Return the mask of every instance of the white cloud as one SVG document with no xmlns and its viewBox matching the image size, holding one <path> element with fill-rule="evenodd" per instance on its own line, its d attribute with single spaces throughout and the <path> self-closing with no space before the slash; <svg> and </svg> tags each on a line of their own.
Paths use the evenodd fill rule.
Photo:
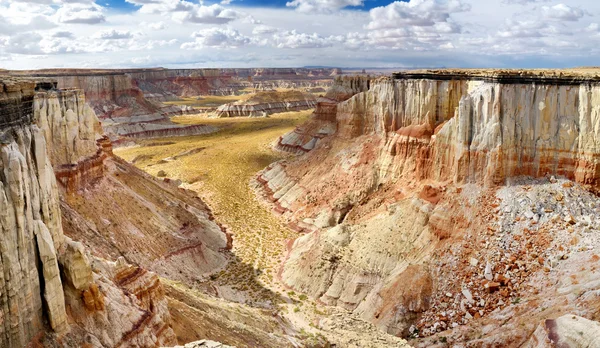
<svg viewBox="0 0 600 348">
<path fill-rule="evenodd" d="M 408 2 L 402 2 L 396 1 L 386 6 L 375 8 L 370 11 L 371 22 L 368 24 L 367 29 L 385 29 L 402 27 L 406 26 L 427 27 L 432 27 L 444 23 L 448 23 L 451 14 L 454 13 L 468 11 L 471 7 L 459 0 L 412 0 Z"/>
<path fill-rule="evenodd" d="M 55 16 L 58 22 L 72 24 L 96 24 L 105 22 L 106 18 L 103 12 L 104 8 L 96 4 L 85 5 L 83 4 L 66 4 L 57 9 Z"/>
<path fill-rule="evenodd" d="M 273 39 L 274 45 L 278 48 L 290 48 L 294 49 L 299 48 L 320 48 L 333 46 L 334 43 L 342 42 L 344 38 L 340 36 L 334 37 L 335 36 L 324 37 L 316 33 L 309 34 L 305 33 L 300 33 L 295 30 L 287 31 L 273 35 Z"/>
<path fill-rule="evenodd" d="M 542 6 L 542 11 L 545 18 L 563 21 L 577 21 L 583 17 L 584 17 L 585 13 L 582 9 L 574 7 L 569 6 L 564 4 L 558 4 L 550 7 L 548 6 Z"/>
<path fill-rule="evenodd" d="M 206 6 L 201 4 L 199 5 L 186 1 L 178 0 L 125 0 L 140 7 L 139 12 L 147 14 L 157 14 L 170 15 L 172 19 L 180 23 L 187 22 L 201 24 L 225 24 L 239 18 L 243 18 L 244 14 L 238 11 L 226 8 L 218 4 L 214 4 Z"/>
<path fill-rule="evenodd" d="M 216 4 L 208 6 L 196 6 L 185 11 L 178 11 L 173 14 L 173 19 L 180 22 L 187 22 L 205 24 L 225 24 L 242 17 L 240 12 L 225 8 Z"/>
<path fill-rule="evenodd" d="M 159 30 L 163 30 L 169 27 L 162 21 L 154 22 L 150 22 L 142 21 L 144 22 L 140 22 L 139 26 L 143 28 L 147 28 L 158 31 Z"/>
<path fill-rule="evenodd" d="M 253 29 L 252 34 L 255 35 L 259 35 L 272 34 L 278 31 L 278 29 L 274 27 L 266 25 L 258 25 Z"/>
<path fill-rule="evenodd" d="M 396 1 L 386 6 L 375 8 L 369 11 L 370 21 L 365 27 L 367 33 L 352 33 L 346 36 L 345 45 L 350 48 L 377 49 L 396 49 L 420 51 L 451 47 L 454 34 L 462 33 L 462 26 L 451 18 L 453 14 L 470 11 L 471 6 L 460 0 L 412 0 L 408 2 Z"/>
<path fill-rule="evenodd" d="M 0 0 L 0 57 L 3 67 L 18 68 L 85 66 L 90 67 L 162 66 L 179 67 L 340 65 L 345 66 L 507 66 L 525 64 L 532 66 L 547 64 L 575 66 L 598 63 L 593 60 L 600 54 L 600 27 L 593 15 L 600 13 L 600 3 L 590 0 L 507 0 L 493 1 L 471 0 L 421 0 L 397 1 L 370 11 L 351 10 L 344 7 L 367 2 L 363 1 L 297 0 L 286 9 L 276 8 L 236 7 L 238 1 L 216 4 L 219 0 L 205 2 L 194 0 L 127 0 L 137 5 L 137 10 L 129 11 L 114 8 L 102 1 L 82 0 Z"/>
<path fill-rule="evenodd" d="M 53 34 L 52 35 L 53 38 L 61 38 L 74 39 L 74 35 L 72 32 L 68 31 L 58 31 Z"/>
<path fill-rule="evenodd" d="M 19 54 L 42 54 L 43 52 L 40 46 L 40 42 L 42 39 L 42 35 L 35 33 L 18 33 L 11 36 L 6 39 L 0 44 L 5 52 Z"/>
<path fill-rule="evenodd" d="M 132 32 L 128 31 L 124 31 L 112 29 L 108 30 L 97 32 L 93 37 L 97 39 L 108 40 L 112 40 L 129 39 L 133 38 L 134 34 Z"/>
<path fill-rule="evenodd" d="M 297 11 L 308 13 L 315 12 L 330 12 L 338 10 L 350 6 L 363 6 L 363 0 L 294 0 L 286 3 L 286 6 L 296 8 Z"/>
<path fill-rule="evenodd" d="M 192 42 L 186 42 L 181 45 L 181 49 L 196 50 L 208 47 L 227 48 L 236 48 L 244 46 L 251 42 L 250 38 L 240 34 L 238 31 L 230 28 L 211 28 L 198 31 L 193 33 L 192 37 L 196 39 Z"/>
<path fill-rule="evenodd" d="M 513 4 L 526 5 L 536 3 L 543 3 L 551 1 L 549 0 L 502 0 L 502 3 L 509 4 Z"/>
</svg>

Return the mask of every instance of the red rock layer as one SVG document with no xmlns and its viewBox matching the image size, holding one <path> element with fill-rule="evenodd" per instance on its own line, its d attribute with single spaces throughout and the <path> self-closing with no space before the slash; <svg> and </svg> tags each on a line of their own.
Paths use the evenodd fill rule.
<svg viewBox="0 0 600 348">
<path fill-rule="evenodd" d="M 112 156 L 112 145 L 107 136 L 104 136 L 97 141 L 98 149 L 96 153 L 91 156 L 80 161 L 76 164 L 68 164 L 60 165 L 55 168 L 55 174 L 58 182 L 66 189 L 67 193 L 72 193 L 102 178 L 105 172 L 104 161 L 107 157 Z"/>
</svg>

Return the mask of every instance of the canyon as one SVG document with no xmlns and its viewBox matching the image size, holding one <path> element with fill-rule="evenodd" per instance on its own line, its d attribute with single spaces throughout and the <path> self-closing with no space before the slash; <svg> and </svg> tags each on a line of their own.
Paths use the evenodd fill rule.
<svg viewBox="0 0 600 348">
<path fill-rule="evenodd" d="M 87 101 L 102 122 L 106 133 L 115 141 L 120 137 L 158 137 L 205 134 L 216 130 L 200 125 L 189 127 L 181 127 L 169 121 L 170 116 L 196 112 L 193 107 L 189 107 L 165 104 L 162 102 L 181 100 L 179 98 L 211 95 L 216 96 L 237 95 L 251 91 L 267 91 L 279 88 L 320 88 L 330 86 L 334 76 L 342 74 L 341 69 L 334 68 L 312 69 L 299 68 L 295 69 L 281 68 L 247 69 L 156 69 L 105 70 L 101 69 L 55 69 L 31 71 L 8 71 L 11 75 L 56 79 L 58 89 L 76 88 L 84 91 Z"/>
<path fill-rule="evenodd" d="M 0 224 L 2 232 L 0 295 L 0 346 L 146 347 L 183 345 L 191 347 L 436 347 L 456 346 L 479 347 L 592 347 L 598 345 L 600 309 L 597 293 L 600 282 L 599 193 L 600 81 L 596 69 L 548 70 L 421 70 L 397 72 L 388 76 L 342 75 L 341 69 L 161 69 L 1 71 L 0 80 Z M 196 106 L 202 101 L 220 103 L 208 113 Z"/>
</svg>

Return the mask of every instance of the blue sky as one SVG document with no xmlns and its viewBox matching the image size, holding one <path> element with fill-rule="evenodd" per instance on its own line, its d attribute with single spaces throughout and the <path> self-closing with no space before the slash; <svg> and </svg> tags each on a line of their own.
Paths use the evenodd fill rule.
<svg viewBox="0 0 600 348">
<path fill-rule="evenodd" d="M 16 69 L 63 67 L 253 67 L 315 66 L 412 68 L 420 67 L 568 67 L 597 64 L 600 48 L 600 2 L 589 0 L 410 0 L 399 1 L 367 0 L 229 0 L 219 1 L 151 0 L 0 0 L 0 67 Z"/>
<path fill-rule="evenodd" d="M 235 0 L 230 4 L 242 7 L 262 7 L 283 8 L 287 8 L 286 6 L 287 0 Z M 123 0 L 109 0 L 109 1 L 100 2 L 107 7 L 127 11 L 134 11 L 138 8 L 136 6 Z M 361 6 L 350 6 L 346 8 L 362 11 L 367 11 L 373 8 L 387 5 L 391 2 L 388 0 L 365 0 Z M 221 3 L 217 1 L 204 1 L 205 4 Z"/>
</svg>

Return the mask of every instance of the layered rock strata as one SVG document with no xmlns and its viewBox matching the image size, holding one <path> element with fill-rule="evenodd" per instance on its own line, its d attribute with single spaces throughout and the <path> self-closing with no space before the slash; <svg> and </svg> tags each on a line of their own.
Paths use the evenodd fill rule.
<svg viewBox="0 0 600 348">
<path fill-rule="evenodd" d="M 178 100 L 182 97 L 204 95 L 229 95 L 238 94 L 244 89 L 265 90 L 276 88 L 292 88 L 325 87 L 330 85 L 333 78 L 342 72 L 338 69 L 157 69 L 110 70 L 58 69 L 31 71 L 11 71 L 7 73 L 18 76 L 31 76 L 37 78 L 52 78 L 61 90 L 72 88 L 85 91 L 87 101 L 103 123 L 105 131 L 113 141 L 122 138 L 132 138 L 205 134 L 214 131 L 213 127 L 184 126 L 175 124 L 170 121 L 171 116 L 199 112 L 191 107 L 162 104 L 166 101 Z M 255 114 L 261 114 L 269 109 L 303 109 L 302 103 L 289 103 L 285 105 L 274 105 L 255 110 Z"/>
<path fill-rule="evenodd" d="M 33 116 L 39 127 L 43 130 L 50 148 L 50 157 L 63 199 L 61 203 L 62 223 L 66 234 L 75 240 L 81 240 L 98 255 L 113 260 L 120 256 L 125 256 L 127 261 L 175 279 L 189 281 L 200 279 L 224 266 L 227 258 L 224 251 L 228 248 L 229 238 L 224 228 L 216 224 L 208 208 L 195 194 L 179 189 L 175 186 L 155 179 L 113 155 L 111 142 L 104 133 L 94 113 L 86 103 L 86 98 L 80 90 L 53 90 L 36 93 L 33 103 Z M 174 131 L 170 128 L 162 131 Z"/>
<path fill-rule="evenodd" d="M 34 82 L 2 78 L 0 85 L 0 169 L 0 223 L 2 234 L 2 277 L 0 284 L 2 323 L 0 327 L 0 346 L 24 346 L 39 332 L 45 329 L 46 321 L 49 329 L 63 334 L 68 328 L 63 290 L 58 263 L 57 250 L 61 248 L 64 240 L 61 225 L 57 187 L 47 151 L 43 132 L 33 122 Z"/>
<path fill-rule="evenodd" d="M 0 282 L 1 305 L 0 346 L 21 346 L 30 345 L 78 347 L 85 345 L 100 347 L 119 346 L 168 346 L 176 343 L 164 291 L 157 275 L 141 267 L 129 265 L 123 257 L 112 263 L 89 253 L 90 246 L 96 248 L 97 235 L 87 236 L 95 224 L 85 210 L 76 213 L 68 203 L 83 190 L 90 190 L 104 182 L 110 182 L 118 160 L 112 156 L 110 141 L 103 135 L 93 111 L 87 106 L 82 92 L 75 90 L 55 90 L 56 83 L 2 77 L 0 85 L 0 212 L 0 225 L 3 232 L 1 257 L 4 276 Z M 185 223 L 175 222 L 177 231 L 185 236 L 176 238 L 182 247 L 174 246 L 174 255 L 198 254 L 193 250 L 201 250 L 206 254 L 199 257 L 188 257 L 195 272 L 210 259 L 217 263 L 207 267 L 216 267 L 225 260 L 218 248 L 227 248 L 228 240 L 221 228 L 212 222 L 212 217 L 204 205 L 191 195 L 182 194 L 187 203 L 179 202 L 170 208 L 174 216 L 179 216 L 177 209 L 190 211 Z M 112 201 L 100 199 L 94 203 L 94 211 L 112 211 Z M 120 186 L 103 185 L 103 189 L 135 192 L 136 188 L 126 181 Z M 137 176 L 129 179 L 139 184 L 152 180 L 136 171 Z M 165 184 L 158 193 L 164 202 L 165 193 L 178 190 Z M 118 165 L 122 172 L 132 167 L 122 160 Z M 127 203 L 139 202 L 139 189 Z M 151 221 L 157 212 L 152 210 L 147 216 Z M 153 267 L 160 270 L 169 269 L 165 264 Z M 63 234 L 63 226 L 68 233 L 72 239 Z M 119 248 L 110 248 L 119 255 Z M 203 220 L 198 223 L 193 222 L 194 218 Z M 86 240 L 84 244 L 74 240 Z"/>
<path fill-rule="evenodd" d="M 312 95 L 304 94 L 303 95 L 290 98 L 285 98 L 281 101 L 264 102 L 251 100 L 249 101 L 240 101 L 219 106 L 216 111 L 211 115 L 214 117 L 265 117 L 276 113 L 285 112 L 306 110 L 314 108 L 316 105 L 316 100 Z M 256 95 L 259 97 L 260 93 Z"/>
<path fill-rule="evenodd" d="M 491 212 L 528 188 L 524 185 L 496 195 L 497 185 L 506 185 L 523 176 L 538 178 L 562 177 L 567 188 L 575 182 L 594 191 L 598 189 L 598 165 L 597 126 L 600 122 L 597 111 L 599 83 L 594 77 L 583 74 L 568 76 L 541 74 L 534 72 L 463 72 L 459 73 L 409 72 L 366 82 L 368 88 L 335 105 L 334 134 L 320 139 L 310 152 L 300 157 L 271 165 L 258 176 L 256 184 L 262 194 L 292 227 L 307 234 L 294 241 L 281 272 L 282 280 L 288 285 L 325 303 L 344 307 L 372 321 L 387 332 L 402 335 L 430 334 L 468 323 L 475 318 L 489 315 L 512 298 L 541 299 L 530 294 L 543 291 L 532 279 L 543 276 L 545 264 L 556 257 L 556 245 L 567 228 L 551 214 L 556 208 L 535 208 L 526 224 L 498 226 Z M 524 344 L 535 316 L 515 316 L 510 325 L 511 334 Z M 528 260 L 535 260 L 522 275 L 506 274 L 500 270 Z M 560 213 L 570 216 L 574 225 L 589 212 L 568 209 Z M 487 328 L 494 338 L 480 341 L 505 344 L 508 336 Z M 560 307 L 563 314 L 580 306 L 571 301 Z M 583 250 L 581 239 L 573 239 L 571 251 Z M 476 288 L 486 271 L 492 277 L 480 289 Z M 540 180 L 539 195 L 528 200 L 539 200 L 547 192 Z M 550 305 L 558 307 L 558 296 L 544 292 L 556 301 Z M 363 82 L 358 78 L 348 84 L 360 87 Z M 491 234 L 500 233 L 496 240 L 484 241 Z M 465 272 L 464 262 L 473 265 L 473 271 Z M 509 262 L 498 255 L 517 255 Z M 283 145 L 305 145 L 293 139 Z M 588 192 L 589 207 L 596 206 Z M 529 236 L 532 230 L 539 231 L 539 236 Z M 519 207 L 518 214 L 530 215 Z M 552 190 L 564 190 L 553 183 Z M 456 285 L 448 279 L 464 281 Z M 459 340 L 471 340 L 464 334 Z M 478 311 L 476 303 L 484 303 Z"/>
<path fill-rule="evenodd" d="M 318 98 L 315 106 L 315 110 L 309 121 L 280 137 L 274 147 L 277 150 L 291 153 L 300 154 L 307 152 L 313 149 L 320 140 L 336 132 L 336 116 L 338 103 L 347 100 L 356 94 L 367 91 L 369 89 L 371 78 L 368 76 L 339 76 L 334 79 L 333 84 L 324 97 Z"/>
</svg>

